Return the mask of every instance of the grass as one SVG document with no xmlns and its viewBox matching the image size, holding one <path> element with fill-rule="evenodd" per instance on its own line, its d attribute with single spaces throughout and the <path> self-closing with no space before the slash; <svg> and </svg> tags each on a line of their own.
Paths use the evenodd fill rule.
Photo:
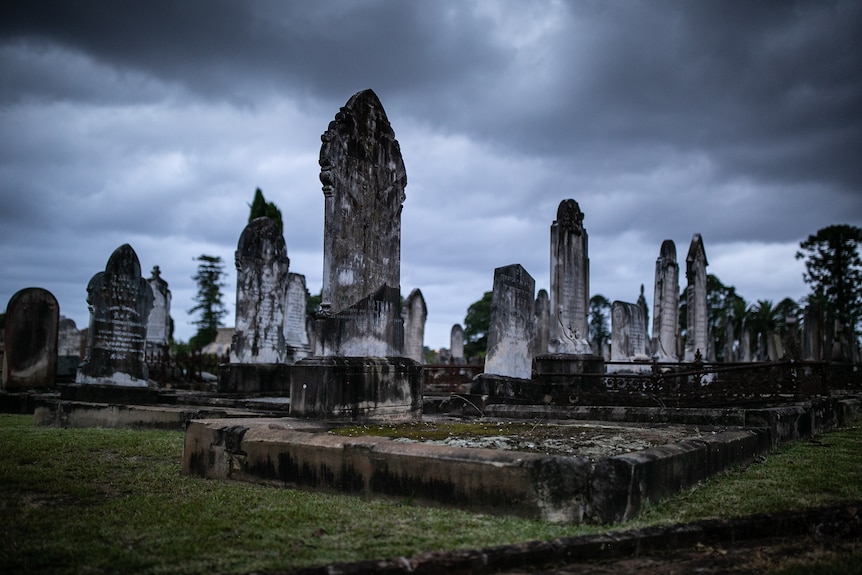
<svg viewBox="0 0 862 575">
<path fill-rule="evenodd" d="M 439 550 L 473 548 L 607 531 L 603 527 L 553 525 L 536 521 L 417 506 L 409 502 L 304 492 L 239 483 L 213 481 L 181 475 L 182 432 L 93 429 L 59 429 L 34 426 L 29 416 L 0 414 L 0 573 L 239 573 L 287 569 L 345 561 L 388 558 Z M 616 529 L 806 507 L 862 499 L 862 427 L 856 426 L 783 448 L 762 463 L 727 473 L 651 508 L 636 522 Z"/>
</svg>

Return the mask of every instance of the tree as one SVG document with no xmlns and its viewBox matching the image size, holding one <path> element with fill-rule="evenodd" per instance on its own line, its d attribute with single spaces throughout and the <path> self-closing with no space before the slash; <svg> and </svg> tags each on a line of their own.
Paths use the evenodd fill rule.
<svg viewBox="0 0 862 575">
<path fill-rule="evenodd" d="M 487 339 L 490 322 L 490 310 L 491 306 L 492 292 L 489 291 L 484 293 L 483 297 L 469 306 L 464 321 L 464 333 L 465 339 L 464 352 L 466 357 L 484 357 L 487 351 Z"/>
<path fill-rule="evenodd" d="M 589 334 L 589 341 L 594 353 L 598 355 L 602 355 L 605 343 L 609 340 L 611 336 L 608 319 L 610 315 L 611 302 L 601 294 L 596 294 L 591 297 L 589 301 L 589 322 L 588 326 Z"/>
<path fill-rule="evenodd" d="M 196 275 L 192 278 L 197 284 L 198 292 L 194 299 L 197 305 L 188 312 L 192 314 L 200 312 L 200 318 L 192 323 L 198 327 L 196 335 L 191 338 L 189 344 L 192 349 L 199 349 L 215 340 L 218 329 L 227 313 L 223 300 L 221 289 L 225 284 L 221 281 L 224 274 L 224 267 L 221 258 L 217 256 L 202 255 L 195 259 L 200 262 Z"/>
<path fill-rule="evenodd" d="M 272 202 L 267 202 L 260 188 L 256 188 L 253 201 L 250 205 L 250 210 L 249 223 L 259 217 L 268 217 L 275 222 L 280 233 L 283 233 L 283 224 L 281 210 Z"/>
<path fill-rule="evenodd" d="M 800 243 L 800 249 L 796 254 L 796 259 L 805 259 L 805 271 L 802 278 L 812 287 L 812 298 L 825 302 L 828 317 L 839 321 L 840 325 L 852 335 L 859 332 L 859 323 L 862 318 L 862 261 L 859 250 L 862 239 L 862 229 L 848 225 L 833 225 L 821 229 Z"/>
</svg>

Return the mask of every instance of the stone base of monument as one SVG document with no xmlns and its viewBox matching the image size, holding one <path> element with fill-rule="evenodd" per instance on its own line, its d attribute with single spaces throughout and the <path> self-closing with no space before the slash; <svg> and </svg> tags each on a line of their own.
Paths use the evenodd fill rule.
<svg viewBox="0 0 862 575">
<path fill-rule="evenodd" d="M 352 420 L 356 421 L 379 420 L 391 421 L 420 419 L 422 412 L 422 389 L 421 364 L 411 359 L 402 357 L 349 357 L 328 356 L 304 358 L 291 367 L 291 416 L 324 419 Z"/>
<path fill-rule="evenodd" d="M 263 363 L 259 364 L 239 363 L 228 363 L 219 365 L 217 392 L 222 393 L 251 394 L 267 394 L 290 395 L 291 366 L 287 364 L 277 364 Z"/>
<path fill-rule="evenodd" d="M 540 403 L 542 399 L 541 387 L 536 385 L 532 380 L 486 373 L 482 373 L 476 376 L 471 384 L 470 395 L 487 396 L 490 402 L 500 400 L 524 403 Z"/>
</svg>

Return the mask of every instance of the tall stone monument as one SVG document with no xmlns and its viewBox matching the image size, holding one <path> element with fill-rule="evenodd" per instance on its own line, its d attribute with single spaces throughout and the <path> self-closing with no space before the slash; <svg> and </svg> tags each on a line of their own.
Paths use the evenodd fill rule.
<svg viewBox="0 0 862 575">
<path fill-rule="evenodd" d="M 145 357 L 147 319 L 153 305 L 153 292 L 148 282 L 142 277 L 140 263 L 134 249 L 128 244 L 124 244 L 115 250 L 108 260 L 105 271 L 97 273 L 90 281 L 87 288 L 87 301 L 90 312 L 87 356 L 79 367 L 76 382 L 80 384 L 96 384 L 127 387 L 148 387 L 148 373 Z"/>
<path fill-rule="evenodd" d="M 171 293 L 168 287 L 168 283 L 162 278 L 159 266 L 154 266 L 151 273 L 151 277 L 147 280 L 153 292 L 153 307 L 148 317 L 147 326 L 147 353 L 169 356 L 170 315 Z"/>
<path fill-rule="evenodd" d="M 707 278 L 706 268 L 708 264 L 701 235 L 696 233 L 692 239 L 686 260 L 687 294 L 687 318 L 685 352 L 685 362 L 694 361 L 698 350 L 702 358 L 706 359 L 708 352 Z"/>
<path fill-rule="evenodd" d="M 592 354 L 588 341 L 589 280 L 588 236 L 583 224 L 584 215 L 575 200 L 567 199 L 559 204 L 556 220 L 551 224 L 551 268 L 549 351 L 553 353 L 570 354 Z"/>
<path fill-rule="evenodd" d="M 464 352 L 464 332 L 462 326 L 459 324 L 454 324 L 450 332 L 450 354 L 451 362 L 457 364 L 462 363 L 466 363 Z"/>
<path fill-rule="evenodd" d="M 414 360 L 420 363 L 424 363 L 424 334 L 427 317 L 427 306 L 421 291 L 417 288 L 412 291 L 405 302 L 405 308 L 403 311 L 404 318 L 405 342 L 405 356 Z"/>
<path fill-rule="evenodd" d="M 421 416 L 421 365 L 404 356 L 404 329 L 400 306 L 400 242 L 402 205 L 405 199 L 406 173 L 399 146 L 382 105 L 373 90 L 365 90 L 351 97 L 321 137 L 320 164 L 325 205 L 324 254 L 322 299 L 315 327 L 315 356 L 301 360 L 291 369 L 291 414 L 297 416 L 351 419 L 409 419 Z"/>
<path fill-rule="evenodd" d="M 534 299 L 535 281 L 519 263 L 495 269 L 488 336 L 488 348 L 485 363 L 485 374 L 524 379 L 530 379 L 532 364 L 531 344 L 535 334 L 534 317 Z"/>
<path fill-rule="evenodd" d="M 662 362 L 675 362 L 679 359 L 677 349 L 679 310 L 679 266 L 677 262 L 675 245 L 673 241 L 668 239 L 662 243 L 659 256 L 656 261 L 654 295 L 652 336 L 655 342 L 655 357 Z"/>
<path fill-rule="evenodd" d="M 244 228 L 239 238 L 235 258 L 237 274 L 235 327 L 232 338 L 229 364 L 220 365 L 218 388 L 220 392 L 241 393 L 289 391 L 289 374 L 284 329 L 286 298 L 288 293 L 289 263 L 285 241 L 275 222 L 267 217 L 257 217 Z"/>
<path fill-rule="evenodd" d="M 536 297 L 534 310 L 535 332 L 532 349 L 532 353 L 534 357 L 538 355 L 547 353 L 549 344 L 550 301 L 548 292 L 544 289 L 540 289 Z"/>
<path fill-rule="evenodd" d="M 5 341 L 5 351 L 2 364 L 2 389 L 11 392 L 52 387 L 55 383 L 58 361 L 58 343 L 59 305 L 53 294 L 42 288 L 32 287 L 20 290 L 11 297 L 6 307 Z"/>
</svg>

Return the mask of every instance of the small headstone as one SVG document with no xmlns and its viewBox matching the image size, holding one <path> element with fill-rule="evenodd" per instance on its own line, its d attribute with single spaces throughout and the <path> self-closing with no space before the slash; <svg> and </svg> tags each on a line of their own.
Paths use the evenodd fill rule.
<svg viewBox="0 0 862 575">
<path fill-rule="evenodd" d="M 284 321 L 284 335 L 286 347 L 286 363 L 294 363 L 300 359 L 311 355 L 311 345 L 309 339 L 307 327 L 307 296 L 306 279 L 304 275 L 289 272 Z"/>
<path fill-rule="evenodd" d="M 588 237 L 583 224 L 584 215 L 574 199 L 566 199 L 559 204 L 556 219 L 551 226 L 551 274 L 549 344 L 549 352 L 560 354 L 592 354 L 588 340 L 589 280 Z"/>
<path fill-rule="evenodd" d="M 525 379 L 529 379 L 531 375 L 532 360 L 531 343 L 534 337 L 534 299 L 535 281 L 519 263 L 495 269 L 488 338 L 488 349 L 485 364 L 485 374 Z"/>
<path fill-rule="evenodd" d="M 153 307 L 149 315 L 147 323 L 147 348 L 148 353 L 167 356 L 169 351 L 170 316 L 171 293 L 168 287 L 168 283 L 162 278 L 159 266 L 154 266 L 151 273 L 151 277 L 147 280 L 153 292 Z"/>
<path fill-rule="evenodd" d="M 545 289 L 540 289 L 536 297 L 534 310 L 535 322 L 535 336 L 533 343 L 532 352 L 533 356 L 548 353 L 549 337 L 550 307 L 549 294 Z"/>
<path fill-rule="evenodd" d="M 708 264 L 706 257 L 702 239 L 700 234 L 694 234 L 686 260 L 687 294 L 687 317 L 685 355 L 685 361 L 690 362 L 694 361 L 698 350 L 703 358 L 708 357 L 709 350 L 708 345 L 707 278 L 706 268 Z"/>
<path fill-rule="evenodd" d="M 823 357 L 824 322 L 822 306 L 819 302 L 813 301 L 808 303 L 804 310 L 803 323 L 803 332 L 802 359 L 808 361 L 821 361 Z"/>
<path fill-rule="evenodd" d="M 78 329 L 74 320 L 61 316 L 59 321 L 58 340 L 58 356 L 75 356 L 80 358 L 81 346 L 81 333 Z"/>
<path fill-rule="evenodd" d="M 462 326 L 459 324 L 454 324 L 450 332 L 450 355 L 452 363 L 465 363 L 464 350 L 464 332 Z"/>
<path fill-rule="evenodd" d="M 276 224 L 269 217 L 258 217 L 246 226 L 240 237 L 235 257 L 237 273 L 236 312 L 235 328 L 231 353 L 231 363 L 250 364 L 276 364 L 285 362 L 285 343 L 283 329 L 285 310 L 285 296 L 288 284 L 289 262 L 284 239 Z"/>
<path fill-rule="evenodd" d="M 646 353 L 647 344 L 645 320 L 642 307 L 638 304 L 618 301 L 614 301 L 612 305 L 612 353 L 611 360 L 627 362 L 638 361 L 645 361 L 649 358 Z"/>
<path fill-rule="evenodd" d="M 427 307 L 423 295 L 419 289 L 413 289 L 405 302 L 405 306 L 404 313 L 405 317 L 404 328 L 404 356 L 420 363 L 424 363 L 424 335 L 425 325 L 427 318 Z"/>
<path fill-rule="evenodd" d="M 656 261 L 652 335 L 656 343 L 656 356 L 659 361 L 672 362 L 678 361 L 677 344 L 679 309 L 679 266 L 677 262 L 675 243 L 671 240 L 666 240 L 661 245 L 660 254 Z"/>
<path fill-rule="evenodd" d="M 20 290 L 11 297 L 6 308 L 5 349 L 2 368 L 2 389 L 9 391 L 18 391 L 32 389 L 43 389 L 54 385 L 57 370 L 58 342 L 59 305 L 55 297 L 48 290 L 33 287 Z"/>
<path fill-rule="evenodd" d="M 90 281 L 87 290 L 87 300 L 90 311 L 90 320 L 87 357 L 79 367 L 76 382 L 82 384 L 99 384 L 134 387 L 146 387 L 148 373 L 145 357 L 147 319 L 153 305 L 153 294 L 149 284 L 141 275 L 141 268 L 137 255 L 130 245 L 126 244 L 116 249 L 108 260 L 105 271 L 97 273 Z"/>
</svg>

